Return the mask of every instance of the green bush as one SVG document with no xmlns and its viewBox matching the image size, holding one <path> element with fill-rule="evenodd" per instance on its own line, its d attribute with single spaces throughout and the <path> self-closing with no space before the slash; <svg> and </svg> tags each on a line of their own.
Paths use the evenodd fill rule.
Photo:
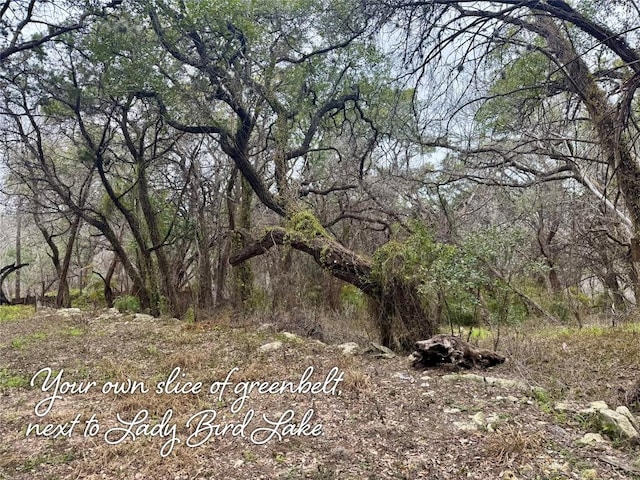
<svg viewBox="0 0 640 480">
<path fill-rule="evenodd" d="M 129 295 L 126 295 L 117 297 L 114 301 L 114 306 L 119 312 L 124 313 L 137 313 L 141 311 L 139 300 L 137 297 Z"/>
<path fill-rule="evenodd" d="M 340 293 L 340 302 L 343 307 L 351 307 L 357 310 L 365 309 L 366 303 L 366 299 L 364 295 L 361 290 L 354 286 L 349 284 L 345 284 L 347 285 L 342 286 Z"/>
</svg>

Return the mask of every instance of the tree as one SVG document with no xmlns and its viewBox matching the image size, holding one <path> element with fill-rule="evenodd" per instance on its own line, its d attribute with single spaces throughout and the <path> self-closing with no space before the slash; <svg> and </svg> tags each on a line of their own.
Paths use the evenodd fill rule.
<svg viewBox="0 0 640 480">
<path fill-rule="evenodd" d="M 3 305 L 11 303 L 7 298 L 4 293 L 2 286 L 4 282 L 8 275 L 28 265 L 27 263 L 18 264 L 14 263 L 5 266 L 0 269 L 0 305 Z"/>
<path fill-rule="evenodd" d="M 94 18 L 107 15 L 123 1 L 115 0 L 102 5 L 91 2 L 81 2 L 69 1 L 52 3 L 45 0 L 5 0 L 0 3 L 0 26 L 3 32 L 0 42 L 0 65 L 4 65 L 7 61 L 21 53 L 35 50 L 52 41 L 68 33 L 77 31 L 81 29 Z"/>
<path fill-rule="evenodd" d="M 400 277 L 384 285 L 371 276 L 372 260 L 357 254 L 339 243 L 306 209 L 303 200 L 312 190 L 329 195 L 354 187 L 336 184 L 326 189 L 311 187 L 316 179 L 302 177 L 312 171 L 305 167 L 324 160 L 334 169 L 337 161 L 356 165 L 363 179 L 368 159 L 382 132 L 371 117 L 386 77 L 386 66 L 371 39 L 370 17 L 350 1 L 330 3 L 309 1 L 302 4 L 275 3 L 246 9 L 244 2 L 230 2 L 214 13 L 207 4 L 175 5 L 169 2 L 141 3 L 162 46 L 183 68 L 172 77 L 172 83 L 179 86 L 183 105 L 172 104 L 167 92 L 147 90 L 139 92 L 139 96 L 156 99 L 163 116 L 174 129 L 189 133 L 211 135 L 234 164 L 261 203 L 284 220 L 284 225 L 266 229 L 267 233 L 234 254 L 230 263 L 237 265 L 264 252 L 274 245 L 286 245 L 311 255 L 317 264 L 338 278 L 354 285 L 378 301 L 384 345 L 410 344 L 418 337 L 431 335 L 436 328 L 417 299 L 416 285 L 405 284 Z M 392 325 L 399 320 L 406 328 L 401 339 L 392 338 Z M 199 102 L 197 119 L 187 110 L 192 102 Z"/>
<path fill-rule="evenodd" d="M 420 142 L 452 149 L 488 183 L 521 187 L 535 182 L 573 180 L 594 195 L 594 199 L 616 215 L 627 230 L 625 239 L 635 279 L 640 267 L 640 165 L 637 152 L 638 130 L 637 90 L 640 85 L 640 53 L 631 46 L 637 41 L 640 12 L 635 1 L 623 1 L 613 4 L 595 1 L 579 2 L 575 7 L 561 0 L 544 2 L 520 0 L 501 0 L 494 2 L 433 0 L 421 2 L 386 2 L 378 5 L 380 11 L 398 21 L 406 31 L 405 58 L 424 79 L 430 67 L 444 73 L 458 91 L 459 102 L 452 108 L 459 114 L 475 114 L 485 127 L 474 130 L 475 140 L 461 137 L 462 129 L 450 116 L 445 127 Z M 600 183 L 592 177 L 594 171 L 605 171 L 605 182 Z M 595 12 L 607 11 L 607 23 L 596 19 Z M 488 169 L 501 175 L 491 178 L 482 175 Z M 635 298 L 640 298 L 640 284 L 634 283 Z M 618 191 L 624 203 L 616 203 Z"/>
</svg>

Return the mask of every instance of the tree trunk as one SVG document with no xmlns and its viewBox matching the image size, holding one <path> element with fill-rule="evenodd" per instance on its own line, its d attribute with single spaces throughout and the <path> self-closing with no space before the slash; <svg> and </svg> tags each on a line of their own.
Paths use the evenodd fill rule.
<svg viewBox="0 0 640 480">
<path fill-rule="evenodd" d="M 606 92 L 599 87 L 582 57 L 578 55 L 573 46 L 563 35 L 553 19 L 547 15 L 539 15 L 536 20 L 536 25 L 560 63 L 575 92 L 579 95 L 587 110 L 591 121 L 594 126 L 603 156 L 616 176 L 618 187 L 624 199 L 633 226 L 630 236 L 631 266 L 635 271 L 634 277 L 638 278 L 640 271 L 640 166 L 633 154 L 633 143 L 628 137 L 626 126 L 631 101 L 640 81 L 640 77 L 637 73 L 634 81 L 628 82 L 620 95 L 622 99 L 617 106 L 612 105 Z M 640 286 L 633 285 L 637 303 Z"/>
<path fill-rule="evenodd" d="M 60 269 L 59 276 L 58 289 L 56 297 L 56 308 L 69 308 L 71 305 L 71 300 L 68 281 L 68 275 L 75 241 L 80 228 L 81 220 L 80 216 L 76 214 L 76 217 L 72 223 L 67 245 L 65 251 L 65 255 Z"/>
<path fill-rule="evenodd" d="M 409 284 L 398 278 L 390 279 L 383 284 L 374 279 L 372 275 L 373 262 L 369 259 L 361 256 L 343 246 L 330 237 L 318 235 L 313 237 L 283 228 L 277 227 L 271 229 L 260 239 L 246 246 L 230 257 L 230 263 L 235 266 L 253 257 L 264 254 L 275 245 L 287 245 L 312 256 L 318 265 L 336 277 L 357 287 L 371 298 L 377 315 L 375 319 L 380 329 L 381 342 L 385 347 L 392 348 L 411 349 L 417 340 L 431 337 L 437 331 L 437 324 L 426 314 L 417 291 L 417 285 Z"/>
<path fill-rule="evenodd" d="M 626 304 L 624 296 L 620 290 L 620 286 L 618 280 L 618 276 L 614 270 L 610 269 L 604 274 L 603 280 L 605 287 L 608 291 L 611 297 L 612 303 L 612 307 L 615 312 L 624 312 L 626 309 Z"/>
<path fill-rule="evenodd" d="M 157 215 L 153 208 L 150 197 L 147 179 L 146 170 L 143 165 L 139 165 L 138 186 L 138 197 L 156 259 L 160 276 L 162 293 L 167 300 L 170 315 L 174 316 L 178 316 L 183 312 L 179 312 L 177 293 L 177 289 L 173 282 L 169 262 L 166 256 L 163 243 L 164 241 L 160 232 Z M 154 269 L 150 270 L 149 275 L 155 275 Z M 149 261 L 150 267 L 152 262 Z"/>
<path fill-rule="evenodd" d="M 15 250 L 16 264 L 20 264 L 22 260 L 21 259 L 21 252 L 22 218 L 22 203 L 20 200 L 18 207 L 16 223 L 16 237 Z M 16 270 L 15 285 L 14 297 L 17 299 L 21 298 L 21 279 L 20 270 Z"/>
<path fill-rule="evenodd" d="M 237 251 L 245 247 L 246 241 L 245 237 L 246 233 L 250 231 L 251 223 L 251 208 L 253 192 L 250 186 L 244 177 L 240 177 L 240 204 L 236 223 L 236 209 L 230 204 L 229 217 L 229 225 L 231 232 L 231 239 L 232 249 Z M 251 265 L 247 262 L 242 262 L 242 264 L 238 264 L 233 271 L 233 277 L 232 300 L 235 308 L 250 309 L 254 307 L 250 304 L 253 296 L 253 273 Z"/>
</svg>

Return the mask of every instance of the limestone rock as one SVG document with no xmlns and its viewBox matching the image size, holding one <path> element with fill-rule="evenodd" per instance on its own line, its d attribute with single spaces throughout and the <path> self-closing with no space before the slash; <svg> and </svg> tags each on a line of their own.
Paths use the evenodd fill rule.
<svg viewBox="0 0 640 480">
<path fill-rule="evenodd" d="M 360 348 L 358 344 L 354 342 L 349 342 L 338 345 L 338 346 L 342 351 L 343 355 L 349 356 L 354 355 L 355 355 L 359 352 L 359 348 Z"/>
<path fill-rule="evenodd" d="M 605 424 L 606 424 L 615 430 L 621 437 L 625 438 L 634 439 L 640 437 L 638 431 L 633 426 L 630 420 L 626 416 L 611 409 L 601 409 L 598 413 Z"/>
<path fill-rule="evenodd" d="M 485 428 L 487 425 L 487 421 L 483 412 L 477 412 L 476 414 L 472 416 L 472 422 L 479 428 Z"/>
<path fill-rule="evenodd" d="M 560 402 L 555 402 L 553 406 L 553 409 L 559 412 L 575 412 L 580 408 L 575 405 L 568 402 L 564 402 L 558 401 Z"/>
<path fill-rule="evenodd" d="M 630 422 L 637 431 L 640 428 L 638 420 L 637 420 L 628 408 L 628 407 L 624 406 L 620 406 L 616 408 L 616 412 L 621 414 L 628 418 Z"/>
<path fill-rule="evenodd" d="M 605 441 L 601 434 L 597 433 L 593 433 L 589 432 L 591 433 L 587 433 L 581 438 L 577 441 L 580 444 L 585 445 L 597 443 L 601 443 L 605 442 Z"/>
<path fill-rule="evenodd" d="M 597 411 L 602 410 L 609 409 L 609 407 L 606 402 L 602 401 L 594 401 L 589 403 L 589 407 L 592 408 Z"/>
<path fill-rule="evenodd" d="M 415 380 L 413 377 L 402 372 L 397 372 L 392 375 L 392 378 L 396 378 L 404 381 L 408 381 L 412 383 L 416 381 Z"/>
<path fill-rule="evenodd" d="M 502 472 L 499 477 L 502 480 L 518 480 L 518 478 L 515 474 L 515 473 L 509 470 L 505 470 L 507 471 Z"/>
<path fill-rule="evenodd" d="M 279 350 L 283 345 L 284 344 L 280 341 L 275 341 L 263 345 L 258 348 L 259 353 L 266 353 Z"/>
<path fill-rule="evenodd" d="M 372 355 L 377 358 L 382 358 L 391 359 L 396 357 L 396 354 L 392 350 L 387 347 L 381 345 L 374 342 L 371 342 L 369 346 L 364 353 L 368 353 Z"/>
<path fill-rule="evenodd" d="M 478 426 L 476 424 L 468 422 L 464 422 L 456 421 L 457 422 L 453 422 L 453 425 L 460 430 L 469 432 L 478 430 Z"/>
<path fill-rule="evenodd" d="M 285 331 L 281 332 L 277 335 L 283 336 L 285 340 L 291 341 L 295 341 L 302 340 L 299 336 L 293 333 Z"/>
<path fill-rule="evenodd" d="M 503 388 L 521 391 L 532 391 L 533 389 L 523 382 L 521 382 L 514 380 L 495 377 L 485 376 L 474 374 L 448 374 L 442 376 L 441 379 L 447 381 L 467 381 L 479 383 L 491 386 L 495 386 Z"/>
</svg>

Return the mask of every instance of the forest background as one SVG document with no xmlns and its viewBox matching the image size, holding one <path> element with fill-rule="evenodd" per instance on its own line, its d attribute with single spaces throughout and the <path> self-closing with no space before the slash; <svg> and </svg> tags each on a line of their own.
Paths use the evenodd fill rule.
<svg viewBox="0 0 640 480">
<path fill-rule="evenodd" d="M 513 325 L 532 317 L 579 326 L 588 318 L 605 314 L 617 321 L 634 314 L 640 293 L 640 164 L 638 160 L 640 61 L 639 45 L 640 7 L 633 0 L 531 1 L 247 1 L 7 1 L 0 3 L 0 83 L 0 142 L 3 202 L 2 255 L 5 265 L 29 263 L 5 279 L 7 297 L 65 306 L 108 306 L 195 321 L 223 313 L 237 319 L 266 318 L 302 334 L 337 342 L 357 330 L 391 348 L 406 348 L 443 327 Z"/>
</svg>

